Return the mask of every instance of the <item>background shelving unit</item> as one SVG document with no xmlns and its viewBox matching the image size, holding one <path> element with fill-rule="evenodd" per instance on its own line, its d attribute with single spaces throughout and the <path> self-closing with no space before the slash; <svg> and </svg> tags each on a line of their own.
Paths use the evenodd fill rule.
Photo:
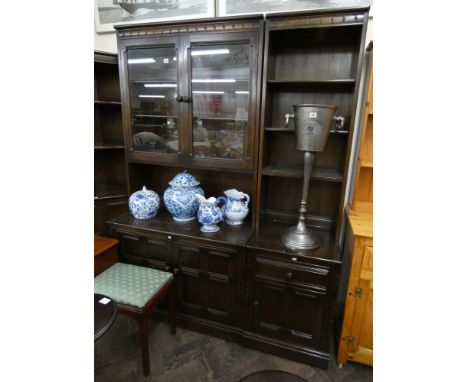
<svg viewBox="0 0 468 382">
<path fill-rule="evenodd" d="M 94 59 L 94 233 L 106 233 L 106 221 L 121 214 L 127 210 L 128 194 L 124 139 L 123 138 L 120 89 L 117 59 L 117 55 L 101 52 L 94 52 Z"/>
</svg>

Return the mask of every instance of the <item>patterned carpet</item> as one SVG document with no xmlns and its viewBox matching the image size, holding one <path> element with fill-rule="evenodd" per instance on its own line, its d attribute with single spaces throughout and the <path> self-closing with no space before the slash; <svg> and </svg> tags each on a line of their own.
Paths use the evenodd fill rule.
<svg viewBox="0 0 468 382">
<path fill-rule="evenodd" d="M 330 363 L 328 370 L 324 370 L 256 351 L 231 342 L 178 328 L 175 337 L 170 334 L 169 325 L 150 320 L 150 350 L 151 374 L 147 377 L 143 377 L 136 322 L 126 317 L 118 315 L 116 321 L 108 332 L 95 343 L 95 382 L 134 382 L 138 381 L 179 382 L 207 382 L 212 381 L 235 382 L 252 372 L 269 369 L 284 370 L 300 376 L 308 381 L 315 382 L 365 382 L 372 381 L 372 368 L 351 362 L 339 369 L 334 358 Z"/>
</svg>

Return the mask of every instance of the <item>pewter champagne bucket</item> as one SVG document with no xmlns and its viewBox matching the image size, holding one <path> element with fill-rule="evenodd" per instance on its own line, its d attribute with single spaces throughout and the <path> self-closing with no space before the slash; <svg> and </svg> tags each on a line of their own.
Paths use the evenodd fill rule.
<svg viewBox="0 0 468 382">
<path fill-rule="evenodd" d="M 298 150 L 305 151 L 320 152 L 324 150 L 327 142 L 329 133 L 334 122 L 339 124 L 338 129 L 341 129 L 344 123 L 344 117 L 334 117 L 337 107 L 333 105 L 303 104 L 293 105 L 294 110 L 294 114 L 285 114 L 286 120 L 285 125 L 288 125 L 289 119 L 294 117 L 296 128 L 296 146 Z"/>
</svg>

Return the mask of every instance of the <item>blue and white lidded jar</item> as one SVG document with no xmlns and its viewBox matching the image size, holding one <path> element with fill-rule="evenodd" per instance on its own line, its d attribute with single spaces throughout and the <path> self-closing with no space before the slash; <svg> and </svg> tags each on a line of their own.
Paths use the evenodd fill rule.
<svg viewBox="0 0 468 382">
<path fill-rule="evenodd" d="M 130 196 L 129 201 L 129 207 L 132 214 L 136 219 L 150 219 L 156 216 L 158 212 L 160 204 L 160 198 L 157 193 L 151 190 L 147 190 L 145 186 L 143 186 L 142 190 L 137 191 Z"/>
<path fill-rule="evenodd" d="M 165 190 L 163 198 L 166 207 L 173 217 L 174 220 L 183 222 L 186 221 L 190 221 L 195 219 L 199 207 L 199 203 L 195 196 L 197 194 L 204 195 L 203 189 L 199 186 L 200 182 L 193 176 L 186 171 L 178 174 L 169 182 L 170 187 Z"/>
</svg>

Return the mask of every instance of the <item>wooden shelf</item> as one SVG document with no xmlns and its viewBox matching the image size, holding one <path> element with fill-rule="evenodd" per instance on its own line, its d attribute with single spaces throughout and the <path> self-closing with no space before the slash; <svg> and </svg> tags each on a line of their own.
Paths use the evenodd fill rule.
<svg viewBox="0 0 468 382">
<path fill-rule="evenodd" d="M 117 101 L 107 101 L 95 100 L 94 103 L 96 105 L 102 105 L 117 106 L 121 106 L 121 102 Z"/>
<path fill-rule="evenodd" d="M 366 168 L 373 168 L 373 162 L 371 161 L 362 160 L 360 163 L 360 166 Z"/>
<path fill-rule="evenodd" d="M 179 118 L 177 116 L 167 115 L 163 115 L 145 114 L 132 114 L 132 117 L 136 117 L 151 118 L 171 118 L 175 119 Z"/>
<path fill-rule="evenodd" d="M 270 165 L 263 168 L 262 174 L 266 176 L 288 177 L 292 178 L 296 178 L 303 179 L 303 165 L 279 165 L 274 166 Z M 313 168 L 311 177 L 312 179 L 328 181 L 337 182 L 343 182 L 343 175 L 338 171 L 334 169 L 318 168 Z"/>
<path fill-rule="evenodd" d="M 227 121 L 244 122 L 248 122 L 248 120 L 246 119 L 238 119 L 236 120 L 235 116 L 218 116 L 220 117 L 213 116 L 209 116 L 197 115 L 193 114 L 193 119 L 213 120 L 223 120 Z"/>
<path fill-rule="evenodd" d="M 358 236 L 373 238 L 373 216 L 372 203 L 366 202 L 360 202 L 355 204 L 355 209 L 352 210 L 348 208 L 347 209 L 350 225 L 354 234 Z"/>
<path fill-rule="evenodd" d="M 286 132 L 295 133 L 295 129 L 293 128 L 288 128 L 270 127 L 265 127 L 264 131 L 275 132 Z M 349 131 L 345 130 L 332 130 L 328 133 L 332 134 L 343 135 L 348 135 L 349 133 Z"/>
<path fill-rule="evenodd" d="M 270 85 L 293 85 L 297 86 L 297 85 L 301 86 L 302 85 L 306 86 L 321 85 L 355 85 L 355 79 L 334 79 L 324 80 L 316 79 L 318 80 L 302 79 L 274 79 L 266 81 Z"/>
<path fill-rule="evenodd" d="M 126 147 L 122 144 L 98 144 L 94 146 L 95 151 L 96 150 L 106 150 L 119 149 L 123 149 Z"/>
<path fill-rule="evenodd" d="M 99 185 L 95 185 L 94 188 L 94 198 L 95 200 L 100 199 L 107 199 L 112 198 L 127 197 L 127 193 L 125 189 L 125 186 L 121 185 L 101 184 Z"/>
</svg>

